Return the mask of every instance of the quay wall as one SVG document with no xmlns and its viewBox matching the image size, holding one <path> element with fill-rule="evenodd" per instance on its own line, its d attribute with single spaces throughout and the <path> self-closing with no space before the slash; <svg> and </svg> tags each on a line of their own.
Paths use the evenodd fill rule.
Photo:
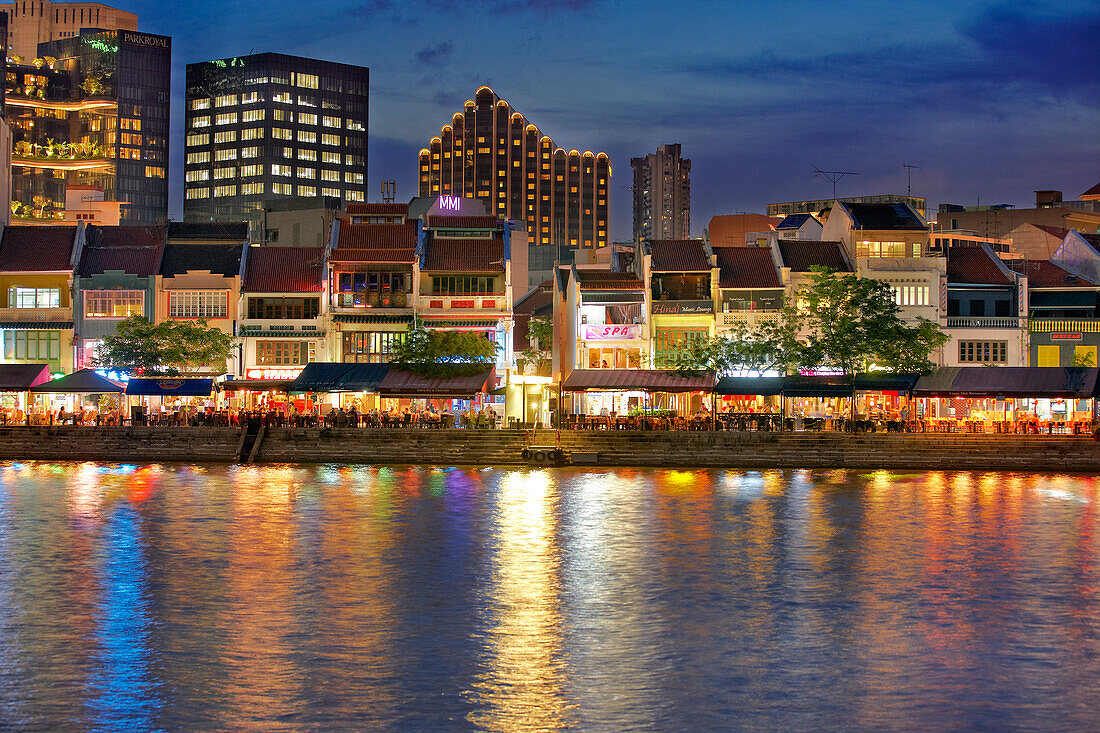
<svg viewBox="0 0 1100 733">
<path fill-rule="evenodd" d="M 1086 437 L 943 434 L 916 435 L 884 434 L 692 432 L 561 432 L 560 445 L 578 464 L 603 466 L 672 467 L 805 468 L 1063 471 L 1100 472 L 1100 444 Z M 321 429 L 267 428 L 255 457 L 257 463 L 349 463 L 451 465 L 523 465 L 521 452 L 526 445 L 554 446 L 558 438 L 554 431 L 485 430 Z M 0 427 L 0 460 L 90 460 L 106 462 L 234 462 L 242 433 L 237 428 L 172 428 L 158 427 L 106 428 L 56 427 Z"/>
</svg>

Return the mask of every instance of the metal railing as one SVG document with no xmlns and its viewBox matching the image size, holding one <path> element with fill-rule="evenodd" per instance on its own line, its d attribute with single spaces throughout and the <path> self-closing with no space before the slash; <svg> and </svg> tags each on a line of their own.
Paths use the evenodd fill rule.
<svg viewBox="0 0 1100 733">
<path fill-rule="evenodd" d="M 947 317 L 947 328 L 993 328 L 1012 329 L 1019 328 L 1021 319 L 1017 317 Z"/>
<path fill-rule="evenodd" d="M 1033 332 L 1087 333 L 1100 333 L 1100 319 L 1034 319 L 1029 319 L 1029 330 Z"/>
</svg>

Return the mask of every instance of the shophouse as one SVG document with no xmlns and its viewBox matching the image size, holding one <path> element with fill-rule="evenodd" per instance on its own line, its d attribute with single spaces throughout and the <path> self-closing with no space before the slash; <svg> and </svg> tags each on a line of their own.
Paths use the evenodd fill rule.
<svg viewBox="0 0 1100 733">
<path fill-rule="evenodd" d="M 775 225 L 775 232 L 779 239 L 821 240 L 823 225 L 814 215 L 808 213 L 788 214 L 782 221 Z"/>
<path fill-rule="evenodd" d="M 1027 278 L 1029 315 L 1028 326 L 1030 349 L 1029 365 L 1042 367 L 1097 366 L 1097 350 L 1100 345 L 1100 284 L 1074 273 L 1057 263 L 1047 260 L 1010 260 L 1005 263 L 1016 272 Z"/>
<path fill-rule="evenodd" d="M 394 346 L 403 339 L 414 316 L 418 278 L 417 249 L 422 233 L 419 221 L 401 219 L 396 223 L 354 223 L 339 219 L 335 224 L 333 238 L 327 260 L 328 266 L 327 281 L 331 329 L 329 335 L 329 353 L 332 361 L 386 363 Z"/>
<path fill-rule="evenodd" d="M 718 311 L 715 324 L 718 333 L 745 324 L 751 328 L 778 317 L 784 303 L 785 290 L 781 262 L 778 258 L 778 247 L 720 247 L 714 249 L 718 268 Z"/>
<path fill-rule="evenodd" d="M 1028 301 L 1027 278 L 1008 268 L 987 244 L 975 247 L 951 247 L 947 253 L 947 312 L 945 333 L 951 338 L 944 350 L 942 365 L 948 366 L 970 366 L 983 364 L 1005 366 L 1026 366 L 1028 361 L 1028 338 L 1027 325 Z"/>
<path fill-rule="evenodd" d="M 142 316 L 151 320 L 155 319 L 156 286 L 166 242 L 166 229 L 158 226 L 132 226 L 102 227 L 93 225 L 86 228 L 74 279 L 75 367 L 79 369 L 90 364 L 95 355 L 95 348 L 104 338 L 114 335 L 119 322 L 131 316 Z"/>
<path fill-rule="evenodd" d="M 243 364 L 242 376 L 249 380 L 274 380 L 295 378 L 308 362 L 330 360 L 327 355 L 325 320 L 328 309 L 325 291 L 325 247 L 286 247 L 253 245 L 246 250 L 243 261 L 239 310 L 239 363 Z"/>
<path fill-rule="evenodd" d="M 715 308 L 718 274 L 714 256 L 709 246 L 701 239 L 683 240 L 654 240 L 642 244 L 642 257 L 643 279 L 649 284 L 654 346 L 654 365 L 659 368 L 670 366 L 676 353 L 714 335 Z"/>
<path fill-rule="evenodd" d="M 74 261 L 83 232 L 83 226 L 50 227 L 40 226 L 5 227 L 0 238 L 0 297 L 4 297 L 3 308 L 0 312 L 0 356 L 4 364 L 47 363 L 53 373 L 72 372 L 74 359 L 73 340 L 74 327 L 72 299 Z"/>
</svg>

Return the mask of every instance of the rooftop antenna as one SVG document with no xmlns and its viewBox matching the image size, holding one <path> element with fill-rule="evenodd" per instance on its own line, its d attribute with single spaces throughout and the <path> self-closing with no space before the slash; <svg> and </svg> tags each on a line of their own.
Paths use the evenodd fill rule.
<svg viewBox="0 0 1100 733">
<path fill-rule="evenodd" d="M 383 203 L 391 204 L 395 202 L 396 194 L 396 180 L 383 180 L 381 183 L 381 192 Z"/>
<path fill-rule="evenodd" d="M 918 169 L 919 167 L 914 165 L 908 164 L 903 164 L 903 166 L 907 171 L 907 195 L 911 195 L 911 173 L 912 169 Z"/>
<path fill-rule="evenodd" d="M 813 175 L 822 177 L 828 180 L 832 183 L 833 191 L 832 199 L 836 200 L 836 184 L 839 179 L 846 175 L 859 175 L 859 172 L 837 171 L 823 171 L 815 167 Z"/>
</svg>

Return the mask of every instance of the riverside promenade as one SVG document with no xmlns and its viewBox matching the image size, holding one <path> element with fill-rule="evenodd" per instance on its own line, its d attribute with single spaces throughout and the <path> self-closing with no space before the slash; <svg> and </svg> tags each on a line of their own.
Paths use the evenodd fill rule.
<svg viewBox="0 0 1100 733">
<path fill-rule="evenodd" d="M 56 426 L 0 428 L 0 460 L 92 461 L 126 463 L 154 462 L 231 463 L 250 458 L 255 463 L 346 463 L 498 466 L 527 464 L 521 454 L 526 445 L 558 446 L 582 465 L 690 468 L 824 468 L 1100 472 L 1100 444 L 1084 436 L 932 434 L 862 434 L 795 432 L 618 432 L 491 430 L 434 430 L 266 428 L 252 450 L 244 450 L 241 429 L 144 427 L 107 428 Z"/>
</svg>

